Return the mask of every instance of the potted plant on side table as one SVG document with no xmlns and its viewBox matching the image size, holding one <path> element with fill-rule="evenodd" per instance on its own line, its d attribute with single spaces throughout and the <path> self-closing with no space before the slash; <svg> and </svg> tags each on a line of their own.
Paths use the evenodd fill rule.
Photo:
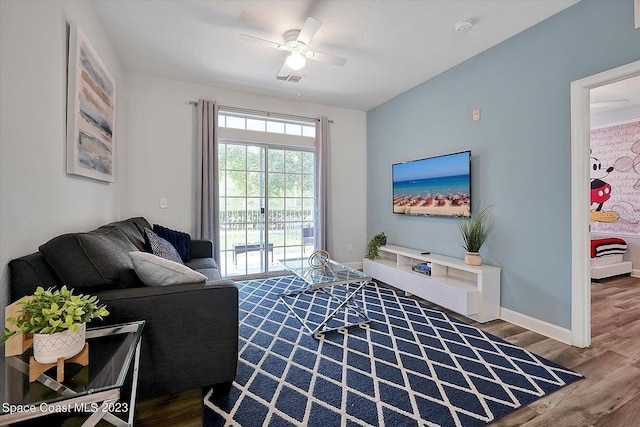
<svg viewBox="0 0 640 427">
<path fill-rule="evenodd" d="M 482 265 L 482 259 L 479 252 L 495 223 L 495 219 L 489 213 L 490 206 L 481 211 L 477 214 L 471 214 L 470 218 L 458 220 L 458 225 L 464 241 L 463 247 L 467 252 L 464 259 L 466 264 L 476 266 Z"/>
<path fill-rule="evenodd" d="M 76 355 L 83 349 L 85 342 L 86 323 L 96 318 L 101 319 L 109 314 L 105 305 L 100 305 L 97 297 L 86 295 L 74 295 L 73 290 L 69 290 L 64 286 L 58 290 L 37 288 L 33 295 L 24 298 L 16 303 L 19 307 L 18 316 L 6 318 L 6 323 L 13 328 L 5 327 L 3 342 L 20 332 L 22 335 L 33 334 L 33 345 L 34 359 L 41 364 L 55 363 L 59 359 L 68 359 Z"/>
</svg>

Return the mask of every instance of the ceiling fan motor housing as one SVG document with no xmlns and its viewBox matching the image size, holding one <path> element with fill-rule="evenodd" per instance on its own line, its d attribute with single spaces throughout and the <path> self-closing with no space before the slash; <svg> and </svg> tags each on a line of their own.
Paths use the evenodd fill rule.
<svg viewBox="0 0 640 427">
<path fill-rule="evenodd" d="M 306 46 L 305 44 L 297 40 L 298 37 L 300 33 L 300 30 L 289 30 L 284 34 L 283 39 L 285 43 L 285 45 L 289 48 Z"/>
</svg>

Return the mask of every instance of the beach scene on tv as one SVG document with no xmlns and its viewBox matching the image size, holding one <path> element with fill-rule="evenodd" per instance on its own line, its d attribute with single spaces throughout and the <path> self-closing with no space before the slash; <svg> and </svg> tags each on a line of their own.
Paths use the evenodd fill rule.
<svg viewBox="0 0 640 427">
<path fill-rule="evenodd" d="M 470 152 L 463 152 L 395 164 L 392 166 L 393 182 L 393 212 L 398 214 L 419 215 L 438 215 L 470 217 Z"/>
</svg>

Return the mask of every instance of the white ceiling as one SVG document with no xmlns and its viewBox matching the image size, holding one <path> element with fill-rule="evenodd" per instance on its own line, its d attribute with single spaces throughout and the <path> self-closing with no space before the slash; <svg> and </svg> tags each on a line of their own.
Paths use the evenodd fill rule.
<svg viewBox="0 0 640 427">
<path fill-rule="evenodd" d="M 366 111 L 468 59 L 576 3 L 578 0 L 298 0 L 167 0 L 163 1 L 119 0 L 94 0 L 97 12 L 110 35 L 126 70 L 203 84 Z M 347 62 L 342 68 L 309 60 L 300 73 L 305 77 L 298 83 L 278 81 L 275 77 L 286 56 L 285 52 L 240 40 L 241 33 L 281 43 L 285 31 L 301 28 L 308 16 L 313 16 L 323 23 L 310 44 L 311 49 L 347 58 Z M 454 28 L 456 22 L 471 18 L 475 24 L 469 32 L 459 34 Z"/>
</svg>

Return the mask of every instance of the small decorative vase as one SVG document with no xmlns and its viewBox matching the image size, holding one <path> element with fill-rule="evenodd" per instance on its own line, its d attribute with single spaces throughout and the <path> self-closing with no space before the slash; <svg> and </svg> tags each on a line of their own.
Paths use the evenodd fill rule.
<svg viewBox="0 0 640 427">
<path fill-rule="evenodd" d="M 464 259 L 465 264 L 475 266 L 481 266 L 482 264 L 482 260 L 481 256 L 479 252 L 467 252 Z"/>
<path fill-rule="evenodd" d="M 33 334 L 33 351 L 34 359 L 38 362 L 44 364 L 56 363 L 59 358 L 68 359 L 78 354 L 84 348 L 86 333 L 86 324 L 82 324 L 82 326 L 73 332 L 67 331 L 50 334 Z"/>
<path fill-rule="evenodd" d="M 385 236 L 380 239 L 380 245 L 383 246 L 387 244 L 387 237 Z"/>
</svg>

